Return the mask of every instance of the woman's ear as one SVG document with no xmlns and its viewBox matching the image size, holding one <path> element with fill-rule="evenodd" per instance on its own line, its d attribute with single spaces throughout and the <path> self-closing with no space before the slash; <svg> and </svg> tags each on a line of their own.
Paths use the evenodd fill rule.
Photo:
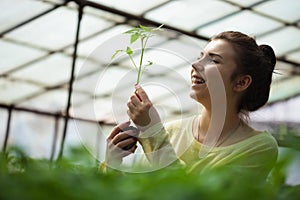
<svg viewBox="0 0 300 200">
<path fill-rule="evenodd" d="M 235 79 L 234 86 L 233 90 L 237 92 L 242 92 L 246 90 L 250 85 L 252 82 L 252 77 L 249 75 L 241 75 L 239 76 Z"/>
</svg>

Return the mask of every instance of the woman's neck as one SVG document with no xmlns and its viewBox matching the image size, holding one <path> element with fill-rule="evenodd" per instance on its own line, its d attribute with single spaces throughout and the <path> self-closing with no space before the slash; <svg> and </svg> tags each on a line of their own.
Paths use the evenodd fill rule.
<svg viewBox="0 0 300 200">
<path fill-rule="evenodd" d="M 225 115 L 223 123 L 222 124 L 222 120 L 220 121 L 212 121 L 212 114 L 211 109 L 208 109 L 204 107 L 202 111 L 201 112 L 201 117 L 198 126 L 199 127 L 197 137 L 199 141 L 199 142 L 203 142 L 204 139 L 209 130 L 218 130 L 222 131 L 214 134 L 219 137 L 225 137 L 238 127 L 241 125 L 241 121 L 237 112 L 235 112 L 235 109 L 227 109 Z M 216 129 L 216 126 L 220 127 Z M 209 126 L 214 126 L 212 127 Z"/>
</svg>

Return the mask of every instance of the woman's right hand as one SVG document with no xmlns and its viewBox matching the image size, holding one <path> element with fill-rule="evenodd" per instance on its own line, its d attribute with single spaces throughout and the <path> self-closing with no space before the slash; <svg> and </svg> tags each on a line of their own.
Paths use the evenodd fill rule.
<svg viewBox="0 0 300 200">
<path fill-rule="evenodd" d="M 156 124 L 160 123 L 161 121 L 159 114 L 156 109 L 152 104 L 152 103 L 144 89 L 139 85 L 135 85 L 135 87 L 136 91 L 131 95 L 128 102 L 127 103 L 128 108 L 127 113 L 129 117 L 141 132 L 144 132 L 149 128 Z"/>
<path fill-rule="evenodd" d="M 106 140 L 107 144 L 106 149 L 106 156 L 105 160 L 108 166 L 117 167 L 122 163 L 123 158 L 135 152 L 137 145 L 136 146 L 138 132 L 135 130 L 124 130 L 129 127 L 130 123 L 130 121 L 128 121 L 120 124 L 114 127 L 109 135 Z M 128 150 L 124 150 L 128 145 L 132 144 L 133 143 L 135 144 L 130 148 Z"/>
</svg>

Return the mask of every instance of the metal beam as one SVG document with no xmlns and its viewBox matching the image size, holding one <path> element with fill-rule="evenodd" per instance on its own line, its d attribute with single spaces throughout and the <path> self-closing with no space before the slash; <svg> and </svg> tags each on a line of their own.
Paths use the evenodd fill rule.
<svg viewBox="0 0 300 200">
<path fill-rule="evenodd" d="M 64 119 L 67 117 L 64 113 L 61 113 L 49 112 L 36 109 L 29 108 L 25 107 L 17 106 L 10 105 L 0 104 L 0 108 L 7 109 L 12 109 L 12 111 L 17 111 L 30 113 L 40 115 L 51 117 L 55 118 L 56 117 L 60 117 L 58 118 Z M 103 125 L 116 125 L 112 123 L 108 123 L 104 121 L 100 121 L 89 119 L 82 118 L 73 116 L 68 116 L 70 120 L 77 120 L 83 122 L 98 124 Z"/>
</svg>

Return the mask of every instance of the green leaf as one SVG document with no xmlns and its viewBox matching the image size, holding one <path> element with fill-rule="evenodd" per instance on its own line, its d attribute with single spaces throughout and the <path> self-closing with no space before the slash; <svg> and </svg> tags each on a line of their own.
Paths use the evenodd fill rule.
<svg viewBox="0 0 300 200">
<path fill-rule="evenodd" d="M 133 53 L 132 49 L 129 47 L 127 47 L 126 52 L 128 55 L 132 55 Z"/>
<path fill-rule="evenodd" d="M 131 44 L 135 42 L 139 37 L 140 35 L 136 33 L 136 34 L 131 35 L 130 42 Z"/>
<path fill-rule="evenodd" d="M 116 56 L 118 54 L 124 51 L 125 50 L 116 50 L 112 56 L 111 59 L 114 59 Z"/>
<path fill-rule="evenodd" d="M 139 32 L 139 28 L 134 28 L 129 30 L 123 33 L 127 34 L 134 34 Z"/>
<path fill-rule="evenodd" d="M 140 27 L 141 28 L 145 31 L 147 32 L 151 32 L 152 30 L 148 27 L 141 25 L 139 25 Z"/>
</svg>

